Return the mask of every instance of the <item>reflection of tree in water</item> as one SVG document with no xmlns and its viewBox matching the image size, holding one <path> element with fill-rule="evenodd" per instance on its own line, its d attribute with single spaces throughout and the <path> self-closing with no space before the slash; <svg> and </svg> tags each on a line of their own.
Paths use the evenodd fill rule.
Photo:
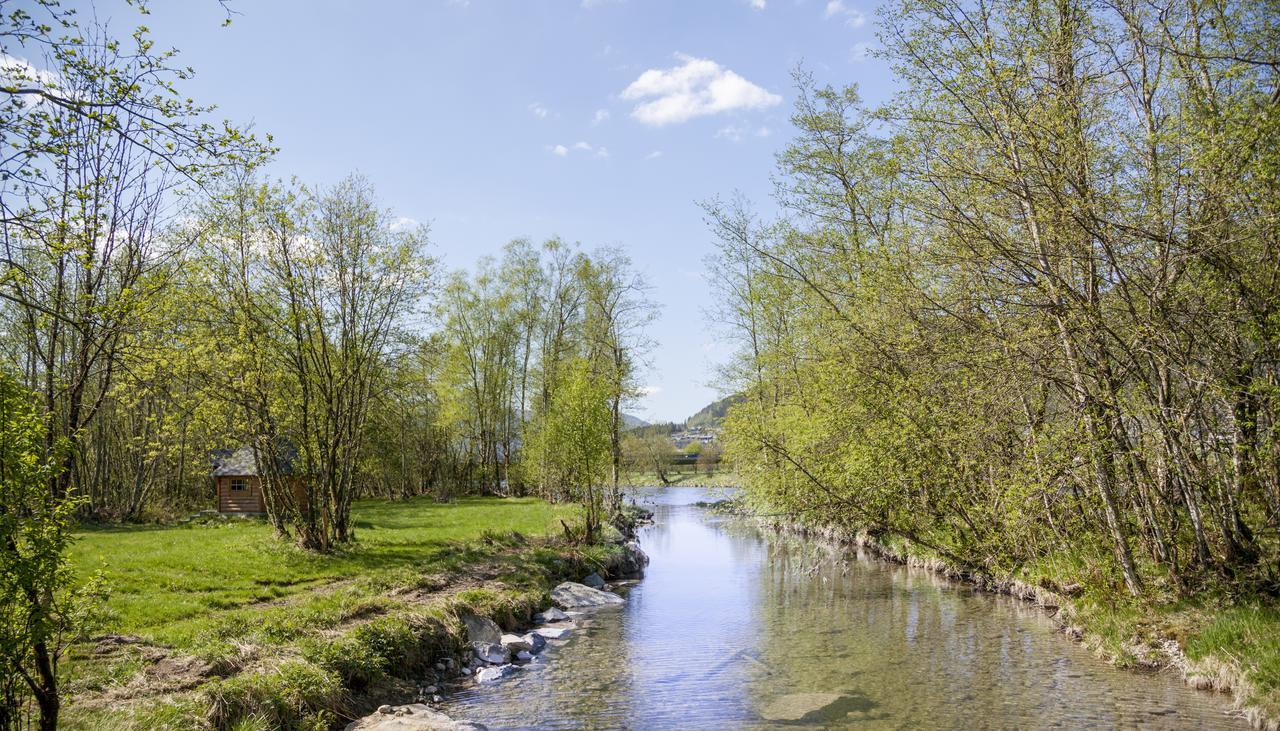
<svg viewBox="0 0 1280 731">
<path fill-rule="evenodd" d="M 791 726 L 893 728 L 1112 727 L 1220 726 L 1219 709 L 1173 679 L 1113 671 L 1054 633 L 1050 621 L 1033 606 L 953 584 L 931 572 L 886 564 L 855 553 L 760 532 L 747 521 L 655 501 L 656 524 L 643 529 L 642 543 L 653 558 L 649 574 L 624 610 L 604 610 L 576 633 L 572 644 L 551 652 L 549 664 L 468 694 L 446 710 L 500 728 L 767 728 Z M 699 499 L 685 492 L 680 500 Z"/>
</svg>

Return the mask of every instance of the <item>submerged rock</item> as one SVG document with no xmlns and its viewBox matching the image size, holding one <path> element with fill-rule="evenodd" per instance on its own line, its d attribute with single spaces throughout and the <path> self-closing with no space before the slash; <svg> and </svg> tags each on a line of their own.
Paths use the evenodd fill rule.
<svg viewBox="0 0 1280 731">
<path fill-rule="evenodd" d="M 760 710 L 761 717 L 766 721 L 789 722 L 816 720 L 832 707 L 841 702 L 846 697 L 836 693 L 796 693 L 776 697 Z"/>
<path fill-rule="evenodd" d="M 501 666 L 482 668 L 476 675 L 477 682 L 484 683 L 492 682 L 513 675 L 519 670 L 518 666 L 506 664 Z"/>
<path fill-rule="evenodd" d="M 562 621 L 569 619 L 569 616 L 559 609 L 560 608 L 552 607 L 542 612 L 534 615 L 534 619 L 535 623 L 550 623 Z"/>
<path fill-rule="evenodd" d="M 570 632 L 572 628 L 566 627 L 545 627 L 534 630 L 534 634 L 546 639 L 558 639 L 562 638 Z"/>
<path fill-rule="evenodd" d="M 555 587 L 551 592 L 551 599 L 562 608 L 587 608 L 620 604 L 625 601 L 618 595 L 592 588 L 582 584 L 571 582 L 563 582 Z"/>
<path fill-rule="evenodd" d="M 384 706 L 379 708 L 379 712 L 352 722 L 345 727 L 345 731 L 486 731 L 487 727 L 481 724 L 460 720 L 455 720 L 422 704 L 411 704 L 402 706 Z"/>
<path fill-rule="evenodd" d="M 473 614 L 464 614 L 459 617 L 466 629 L 469 643 L 489 643 L 496 644 L 500 643 L 502 632 L 500 627 L 490 619 Z"/>
</svg>

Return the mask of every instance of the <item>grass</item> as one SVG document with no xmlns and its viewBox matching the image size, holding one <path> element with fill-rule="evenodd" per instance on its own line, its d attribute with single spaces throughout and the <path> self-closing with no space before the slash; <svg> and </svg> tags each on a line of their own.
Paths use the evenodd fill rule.
<svg viewBox="0 0 1280 731">
<path fill-rule="evenodd" d="M 560 518 L 572 519 L 574 510 L 530 498 L 496 499 L 464 498 L 448 504 L 422 498 L 403 501 L 365 500 L 352 506 L 357 545 L 330 556 L 305 552 L 275 538 L 269 526 L 261 519 L 237 519 L 209 525 L 128 527 L 87 530 L 80 534 L 71 554 L 75 566 L 82 574 L 100 570 L 112 592 L 108 606 L 112 630 L 170 642 L 177 640 L 173 628 L 192 618 L 206 619 L 212 614 L 279 599 L 345 579 L 379 577 L 395 580 L 458 569 L 470 557 L 457 544 L 479 539 L 487 532 L 514 532 L 534 536 L 557 532 Z"/>
<path fill-rule="evenodd" d="M 99 572 L 110 590 L 105 632 L 139 638 L 114 643 L 104 650 L 102 641 L 75 649 L 65 665 L 73 701 L 63 717 L 67 728 L 328 728 L 366 708 L 379 693 L 388 694 L 441 658 L 457 656 L 464 645 L 458 613 L 475 611 L 511 628 L 546 604 L 548 587 L 564 576 L 576 577 L 609 561 L 610 547 L 569 545 L 560 540 L 561 523 L 578 521 L 578 510 L 533 499 L 464 498 L 444 505 L 425 498 L 405 501 L 361 501 L 353 507 L 357 543 L 331 555 L 308 554 L 276 538 L 263 520 L 237 519 L 185 526 L 85 529 L 73 549 L 73 563 L 84 573 Z"/>
</svg>

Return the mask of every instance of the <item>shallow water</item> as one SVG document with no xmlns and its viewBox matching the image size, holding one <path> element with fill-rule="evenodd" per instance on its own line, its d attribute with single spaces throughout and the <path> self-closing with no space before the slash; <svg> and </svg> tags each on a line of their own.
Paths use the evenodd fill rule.
<svg viewBox="0 0 1280 731">
<path fill-rule="evenodd" d="M 689 503 L 722 496 L 714 490 L 675 488 L 641 491 L 635 499 L 655 510 L 656 523 L 641 530 L 640 542 L 652 560 L 645 579 L 632 589 L 625 605 L 580 618 L 579 627 L 515 676 L 489 685 L 464 687 L 447 698 L 446 713 L 499 728 L 778 728 L 795 726 L 882 729 L 984 728 L 1247 728 L 1244 722 L 1229 715 L 1226 697 L 1193 691 L 1172 673 L 1139 673 L 1111 668 L 1059 633 L 1043 610 L 1013 599 L 981 593 L 931 574 L 760 532 L 740 520 L 712 514 Z"/>
</svg>

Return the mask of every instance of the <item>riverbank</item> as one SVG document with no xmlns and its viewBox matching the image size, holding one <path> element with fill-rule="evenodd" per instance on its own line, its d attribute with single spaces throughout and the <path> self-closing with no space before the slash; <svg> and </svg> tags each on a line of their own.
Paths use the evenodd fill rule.
<svg viewBox="0 0 1280 731">
<path fill-rule="evenodd" d="M 113 589 L 103 634 L 72 649 L 64 666 L 70 698 L 63 720 L 64 728 L 211 729 L 333 728 L 385 704 L 432 700 L 433 687 L 456 678 L 471 654 L 464 616 L 479 616 L 507 630 L 528 624 L 534 613 L 550 605 L 550 589 L 561 581 L 608 570 L 623 553 L 619 544 L 580 545 L 566 541 L 560 521 L 576 522 L 578 510 L 530 499 L 471 498 L 443 504 L 428 500 L 360 502 L 353 511 L 358 540 L 356 546 L 325 557 L 303 552 L 273 538 L 269 527 L 259 520 L 215 520 L 199 525 L 91 530 L 83 533 L 72 557 L 80 569 L 100 571 L 104 583 Z"/>
<path fill-rule="evenodd" d="M 1199 690 L 1230 694 L 1237 710 L 1254 729 L 1280 731 L 1280 614 L 1275 607 L 1258 604 L 1223 606 L 1212 595 L 1167 602 L 1138 602 L 1112 596 L 1106 598 L 1080 584 L 1042 575 L 1033 580 L 1028 577 L 996 577 L 959 568 L 908 540 L 880 541 L 861 531 L 850 532 L 827 526 L 808 525 L 775 516 L 755 518 L 772 530 L 835 545 L 858 548 L 882 560 L 931 571 L 951 579 L 1033 603 L 1050 612 L 1060 629 L 1104 660 L 1119 667 L 1146 670 L 1169 669 L 1179 672 L 1187 684 Z M 709 508 L 749 516 L 751 511 L 722 500 Z"/>
</svg>

